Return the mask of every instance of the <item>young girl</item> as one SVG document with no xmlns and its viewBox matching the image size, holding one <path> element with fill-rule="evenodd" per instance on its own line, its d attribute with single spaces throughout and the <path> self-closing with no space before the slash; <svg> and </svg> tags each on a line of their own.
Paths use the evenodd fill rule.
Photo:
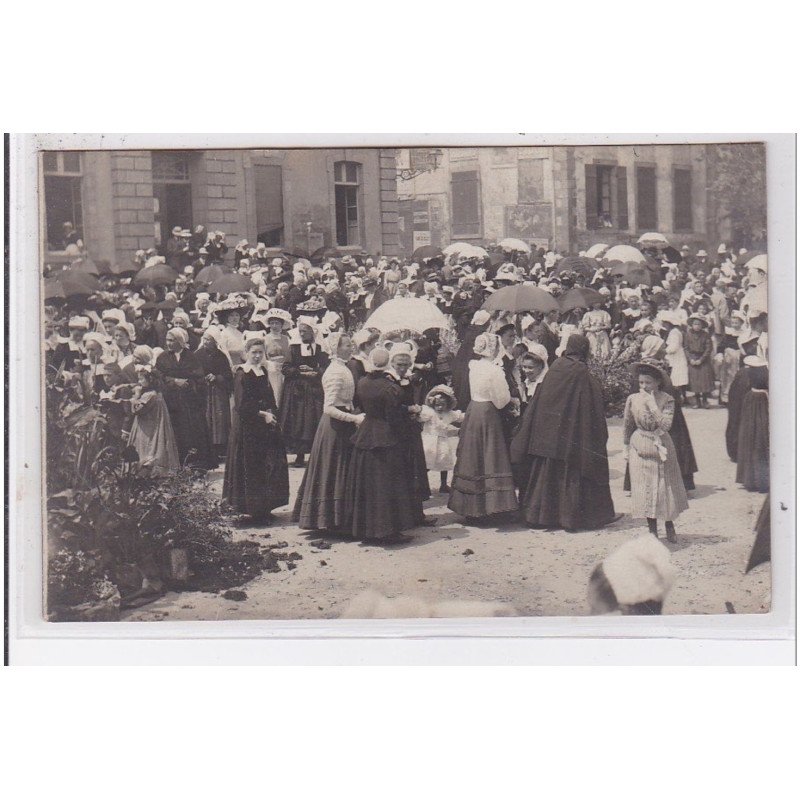
<svg viewBox="0 0 800 800">
<path fill-rule="evenodd" d="M 603 307 L 603 301 L 598 301 L 591 304 L 591 309 L 584 314 L 579 326 L 586 335 L 590 343 L 590 353 L 595 358 L 609 358 L 611 351 L 611 345 L 608 333 L 612 327 L 610 314 Z"/>
<path fill-rule="evenodd" d="M 455 409 L 456 401 L 454 391 L 447 385 L 436 385 L 428 392 L 420 412 L 420 419 L 423 423 L 422 439 L 427 469 L 440 472 L 440 493 L 448 493 L 450 489 L 447 483 L 448 471 L 454 470 L 458 443 L 459 427 L 464 417 L 464 413 Z"/>
<path fill-rule="evenodd" d="M 270 511 L 289 502 L 289 481 L 285 447 L 277 416 L 277 406 L 264 362 L 266 357 L 263 337 L 260 333 L 250 332 L 244 343 L 246 362 L 237 368 L 234 381 L 234 410 L 223 484 L 223 499 L 236 511 L 250 516 L 255 523 L 264 523 L 272 518 Z"/>
<path fill-rule="evenodd" d="M 158 376 L 151 367 L 141 366 L 137 368 L 138 378 L 138 385 L 134 388 L 131 400 L 131 410 L 134 417 L 127 443 L 137 451 L 140 465 L 150 467 L 154 476 L 160 476 L 179 469 L 180 464 L 177 447 L 166 404 L 160 391 Z"/>
<path fill-rule="evenodd" d="M 650 532 L 658 537 L 657 518 L 665 519 L 667 541 L 677 542 L 674 524 L 675 517 L 688 508 L 688 501 L 674 445 L 669 433 L 673 421 L 675 401 L 669 390 L 669 380 L 661 368 L 655 364 L 643 361 L 637 364 L 639 392 L 628 396 L 623 419 L 623 440 L 629 465 L 632 497 L 632 517 L 646 517 Z"/>
<path fill-rule="evenodd" d="M 690 327 L 686 334 L 684 341 L 684 346 L 688 363 L 688 380 L 689 390 L 695 394 L 695 408 L 708 408 L 708 397 L 713 390 L 715 379 L 712 360 L 712 341 L 707 320 L 703 316 L 693 315 L 689 319 Z"/>
</svg>

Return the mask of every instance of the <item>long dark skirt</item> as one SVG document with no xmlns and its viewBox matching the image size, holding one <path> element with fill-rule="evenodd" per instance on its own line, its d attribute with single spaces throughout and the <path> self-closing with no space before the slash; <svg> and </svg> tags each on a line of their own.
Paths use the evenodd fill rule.
<svg viewBox="0 0 800 800">
<path fill-rule="evenodd" d="M 675 448 L 678 463 L 682 477 L 685 490 L 695 490 L 694 474 L 698 469 L 689 432 L 681 406 L 676 398 L 673 422 L 669 432 Z M 629 464 L 626 464 L 626 468 L 623 487 L 624 491 L 631 491 Z"/>
<path fill-rule="evenodd" d="M 231 421 L 231 408 L 229 392 L 217 385 L 211 384 L 206 389 L 206 420 L 210 443 L 216 447 L 227 447 Z"/>
<path fill-rule="evenodd" d="M 710 358 L 706 358 L 700 366 L 688 365 L 688 390 L 694 393 L 701 393 L 705 394 L 713 392 L 715 384 L 715 376 L 712 362 Z"/>
<path fill-rule="evenodd" d="M 324 395 L 319 377 L 288 377 L 285 382 L 280 409 L 280 423 L 288 452 L 309 451 L 313 443 L 322 414 Z"/>
<path fill-rule="evenodd" d="M 467 409 L 460 433 L 448 507 L 456 513 L 465 517 L 483 518 L 494 514 L 515 511 L 518 507 L 508 448 L 505 438 L 500 412 L 489 402 L 472 401 Z"/>
<path fill-rule="evenodd" d="M 349 433 L 336 431 L 329 416 L 322 415 L 310 453 L 308 464 L 297 497 L 292 518 L 301 528 L 309 530 L 341 530 L 346 522 L 346 486 L 347 472 L 352 452 Z"/>
<path fill-rule="evenodd" d="M 416 427 L 409 430 L 404 442 L 404 450 L 407 461 L 407 473 L 411 478 L 415 501 L 415 511 L 420 520 L 424 514 L 422 504 L 431 497 L 431 492 L 428 477 L 428 472 L 423 444 L 421 436 L 421 428 L 417 424 Z"/>
<path fill-rule="evenodd" d="M 365 450 L 354 448 L 348 471 L 346 491 L 346 504 L 348 515 L 348 528 L 355 539 L 381 539 L 396 536 L 405 530 L 415 527 L 419 521 L 415 512 L 415 501 L 410 479 L 407 473 L 407 461 L 401 444 L 390 447 Z"/>
<path fill-rule="evenodd" d="M 738 458 L 736 476 L 736 482 L 742 484 L 747 491 L 769 492 L 769 420 L 768 397 L 765 392 L 751 390 L 745 397 L 742 406 L 737 453 Z"/>
<path fill-rule="evenodd" d="M 561 460 L 535 456 L 531 460 L 530 477 L 520 500 L 522 517 L 531 527 L 560 528 L 574 530 L 585 528 L 599 528 L 614 521 L 615 513 L 608 483 L 600 484 L 583 477 L 578 469 Z"/>
<path fill-rule="evenodd" d="M 205 417 L 204 398 L 192 391 L 186 389 L 177 401 L 173 400 L 169 413 L 181 464 L 186 464 L 204 469 L 211 469 L 216 467 L 218 462 L 211 452 L 208 430 Z"/>
<path fill-rule="evenodd" d="M 286 454 L 280 430 L 275 426 L 267 426 L 261 419 L 251 424 L 243 424 L 239 416 L 235 414 L 230 433 L 223 485 L 223 499 L 237 512 L 250 515 L 257 519 L 262 519 L 273 509 L 289 503 L 289 481 Z"/>
</svg>

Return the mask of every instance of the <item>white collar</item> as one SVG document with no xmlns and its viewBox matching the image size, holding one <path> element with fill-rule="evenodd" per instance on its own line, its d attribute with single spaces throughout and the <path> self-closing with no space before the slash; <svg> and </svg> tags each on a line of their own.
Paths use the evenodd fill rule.
<svg viewBox="0 0 800 800">
<path fill-rule="evenodd" d="M 258 365 L 254 365 L 248 362 L 245 362 L 237 367 L 240 371 L 247 373 L 251 373 L 262 376 L 266 374 L 265 370 L 265 366 L 262 364 Z"/>
</svg>

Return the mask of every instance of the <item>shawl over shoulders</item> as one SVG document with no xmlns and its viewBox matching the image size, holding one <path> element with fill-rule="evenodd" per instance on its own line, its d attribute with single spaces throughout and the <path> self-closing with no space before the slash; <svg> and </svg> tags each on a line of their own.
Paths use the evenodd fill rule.
<svg viewBox="0 0 800 800">
<path fill-rule="evenodd" d="M 609 478 L 608 460 L 606 446 L 608 433 L 601 387 L 583 362 L 562 356 L 553 363 L 525 412 L 519 430 L 511 442 L 512 463 L 523 463 L 529 455 L 565 461 L 578 468 L 583 476 L 599 483 L 607 483 Z"/>
</svg>

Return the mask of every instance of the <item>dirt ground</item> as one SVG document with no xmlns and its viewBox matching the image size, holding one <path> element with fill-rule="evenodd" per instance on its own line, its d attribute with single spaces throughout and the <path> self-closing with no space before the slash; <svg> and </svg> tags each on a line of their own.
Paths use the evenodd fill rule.
<svg viewBox="0 0 800 800">
<path fill-rule="evenodd" d="M 283 565 L 281 573 L 265 573 L 241 587 L 248 594 L 245 601 L 233 602 L 217 594 L 195 592 L 169 593 L 150 604 L 123 614 L 125 620 L 188 620 L 338 618 L 355 596 L 369 589 L 391 598 L 408 594 L 426 602 L 479 601 L 507 604 L 519 616 L 586 615 L 586 584 L 592 568 L 624 541 L 647 530 L 645 521 L 628 517 L 629 499 L 622 489 L 625 464 L 622 456 L 621 419 L 609 420 L 609 450 L 614 506 L 626 516 L 606 530 L 574 533 L 533 531 L 517 523 L 488 528 L 470 527 L 446 508 L 447 496 L 436 494 L 426 504 L 426 513 L 437 518 L 436 527 L 415 529 L 411 543 L 387 547 L 331 538 L 327 550 L 314 545 L 321 537 L 300 530 L 289 521 L 289 507 L 277 510 L 278 520 L 266 529 L 237 529 L 237 536 L 264 541 L 283 541 L 303 557 L 292 570 Z M 763 564 L 747 575 L 743 574 L 754 535 L 752 530 L 765 495 L 747 492 L 734 482 L 735 466 L 728 460 L 724 445 L 725 409 L 685 410 L 699 467 L 688 510 L 676 521 L 679 543 L 668 546 L 680 574 L 663 610 L 665 614 L 725 614 L 727 600 L 739 614 L 769 611 L 770 564 Z M 291 469 L 292 502 L 304 471 Z M 430 474 L 432 488 L 438 487 L 438 474 Z M 214 485 L 221 486 L 221 473 Z"/>
</svg>

